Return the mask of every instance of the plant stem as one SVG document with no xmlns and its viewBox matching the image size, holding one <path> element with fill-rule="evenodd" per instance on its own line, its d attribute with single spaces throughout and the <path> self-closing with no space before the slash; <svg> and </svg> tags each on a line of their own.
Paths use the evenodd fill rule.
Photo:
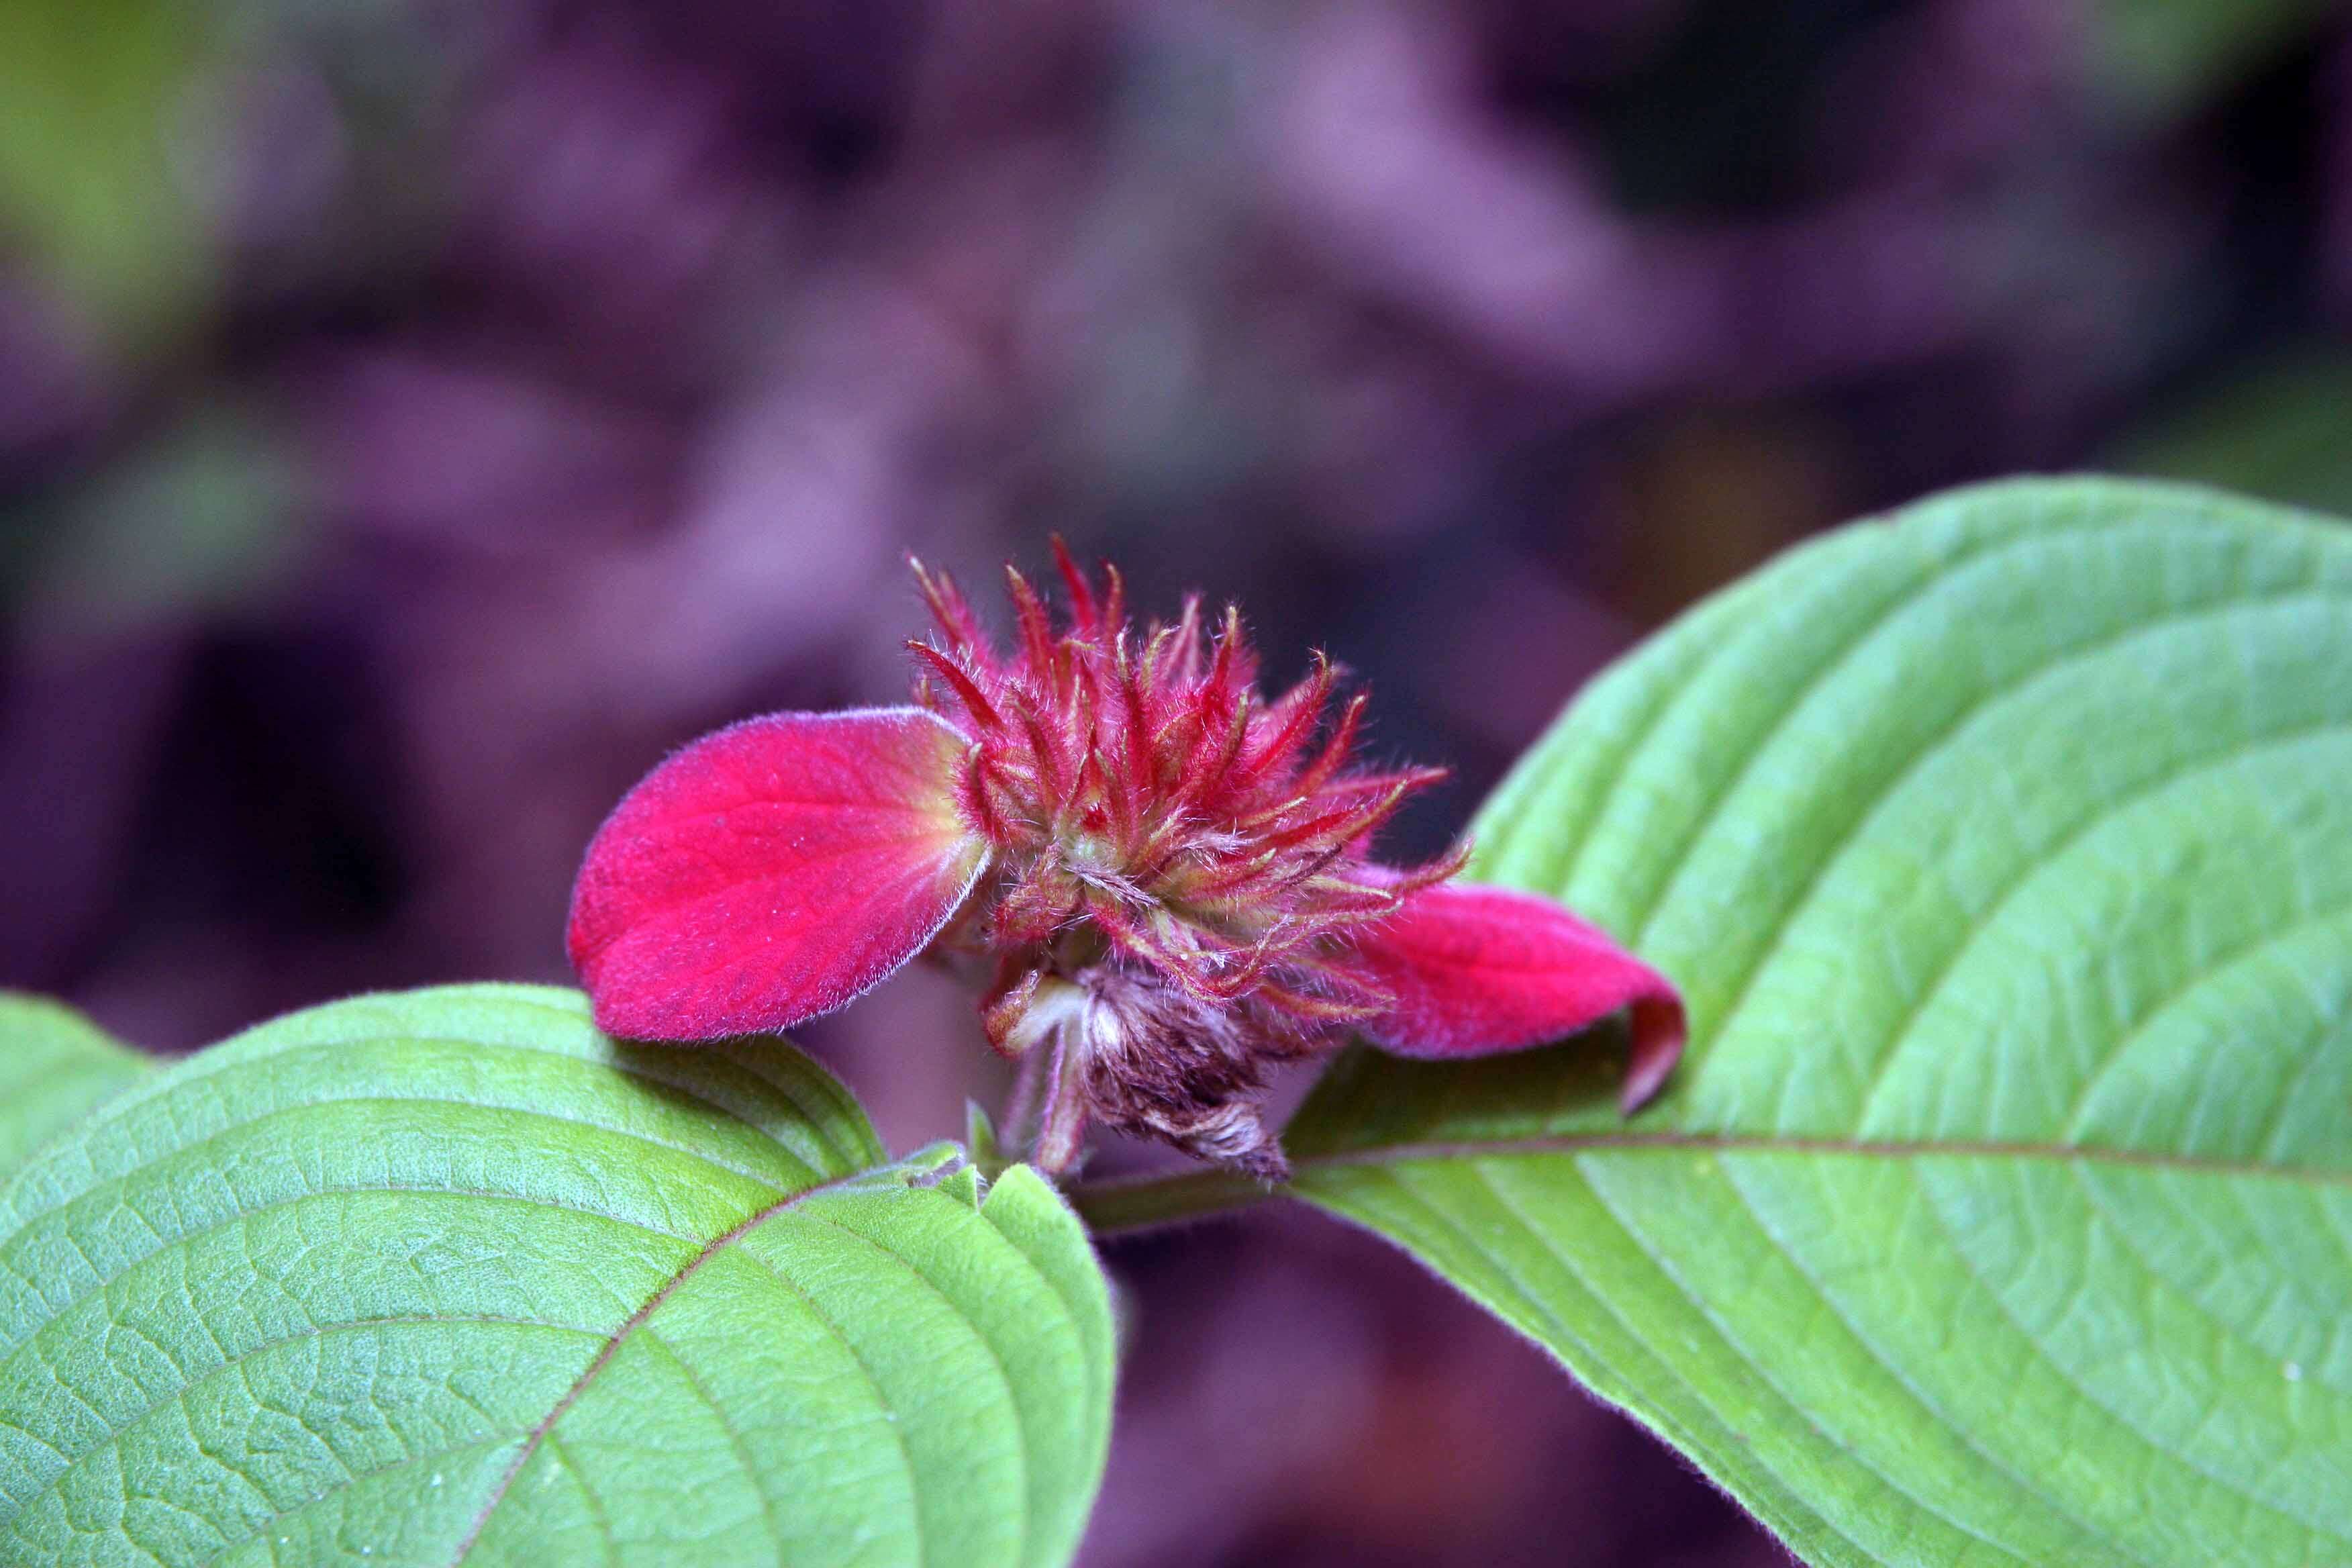
<svg viewBox="0 0 2352 1568">
<path fill-rule="evenodd" d="M 1020 1058 L 1013 1086 L 999 1118 L 997 1130 L 1000 1148 L 1011 1159 L 1024 1159 L 1035 1146 L 1042 1100 L 1045 1054 L 1034 1046 Z"/>
<path fill-rule="evenodd" d="M 1219 1170 L 1209 1170 L 1171 1175 L 1076 1184 L 1066 1194 L 1091 1233 L 1099 1239 L 1194 1221 L 1252 1207 L 1281 1195 L 1280 1190 L 1247 1177 Z"/>
</svg>

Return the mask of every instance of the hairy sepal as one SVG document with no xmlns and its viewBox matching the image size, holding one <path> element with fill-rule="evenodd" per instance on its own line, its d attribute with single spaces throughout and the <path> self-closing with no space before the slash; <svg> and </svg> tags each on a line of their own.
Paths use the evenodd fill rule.
<svg viewBox="0 0 2352 1568">
<path fill-rule="evenodd" d="M 846 1004 L 924 949 L 955 914 L 987 864 L 986 847 L 967 830 L 955 805 L 952 776 L 969 743 L 937 714 L 910 707 L 825 713 L 783 712 L 749 720 L 703 738 L 668 758 L 623 799 L 591 843 L 573 895 L 567 945 L 604 1031 L 630 1038 L 688 1041 L 782 1029 Z"/>
</svg>

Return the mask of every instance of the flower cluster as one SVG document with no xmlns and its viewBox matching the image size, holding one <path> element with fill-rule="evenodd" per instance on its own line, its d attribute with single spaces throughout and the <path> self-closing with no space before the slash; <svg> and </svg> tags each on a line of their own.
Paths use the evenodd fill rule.
<svg viewBox="0 0 2352 1568">
<path fill-rule="evenodd" d="M 912 647 L 921 669 L 912 708 L 764 716 L 715 733 L 670 758 L 625 798 L 592 843 L 573 900 L 570 948 L 606 1029 L 639 1038 L 696 1040 L 785 1027 L 843 1004 L 920 952 L 980 954 L 994 963 L 980 1016 L 989 1043 L 1026 1064 L 1013 1128 L 1048 1172 L 1075 1166 L 1093 1121 L 1274 1180 L 1285 1167 L 1256 1105 L 1273 1065 L 1325 1051 L 1353 1032 L 1403 1055 L 1468 1056 L 1554 1040 L 1622 1006 L 1634 1012 L 1628 1108 L 1653 1093 L 1681 1049 L 1682 1007 L 1671 984 L 1556 903 L 1451 881 L 1463 854 L 1403 870 L 1370 859 L 1370 838 L 1407 795 L 1443 776 L 1436 769 L 1363 770 L 1351 765 L 1367 699 L 1360 692 L 1333 707 L 1341 672 L 1319 656 L 1305 680 L 1269 701 L 1236 612 L 1210 622 L 1193 599 L 1175 622 L 1131 627 L 1118 573 L 1092 581 L 1055 545 L 1069 608 L 1059 626 L 1032 584 L 1007 569 L 1016 634 L 1010 654 L 995 649 L 951 580 L 915 569 L 939 630 Z"/>
</svg>

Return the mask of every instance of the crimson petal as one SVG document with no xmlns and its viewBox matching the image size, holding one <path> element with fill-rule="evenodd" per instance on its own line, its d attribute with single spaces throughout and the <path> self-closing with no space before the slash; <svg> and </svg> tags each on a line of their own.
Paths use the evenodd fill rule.
<svg viewBox="0 0 2352 1568">
<path fill-rule="evenodd" d="M 693 1041 L 784 1028 L 847 1003 L 925 948 L 953 915 L 982 871 L 987 853 L 960 820 L 950 780 L 968 742 L 950 724 L 920 708 L 760 716 L 704 737 L 666 760 L 625 797 L 592 840 L 573 893 L 567 945 L 604 1031 L 627 1037 Z"/>
<path fill-rule="evenodd" d="M 1364 1036 L 1387 1051 L 1408 1057 L 1451 1058 L 1514 1050 L 1559 1040 L 1622 1008 L 1631 1007 L 1632 1051 L 1620 1102 L 1628 1113 L 1654 1096 L 1682 1052 L 1687 1031 L 1682 998 L 1671 982 L 1622 949 L 1606 933 L 1549 900 L 1491 887 L 1447 882 L 1412 892 L 1399 912 L 1366 929 L 1359 948 L 1371 976 L 1395 998 L 1391 1011 L 1362 1026 Z"/>
</svg>

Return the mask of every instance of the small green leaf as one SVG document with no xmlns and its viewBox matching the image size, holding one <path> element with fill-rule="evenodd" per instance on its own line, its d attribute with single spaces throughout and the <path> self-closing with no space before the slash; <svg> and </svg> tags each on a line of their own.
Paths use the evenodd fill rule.
<svg viewBox="0 0 2352 1568">
<path fill-rule="evenodd" d="M 1002 1152 L 992 1118 L 977 1100 L 968 1099 L 966 1104 L 966 1129 L 965 1146 L 971 1161 L 983 1176 L 991 1180 L 1010 1163 Z"/>
<path fill-rule="evenodd" d="M 477 985 L 352 1001 L 285 1018 L 206 1052 L 114 1101 L 0 1188 L 0 1562 L 251 1564 L 1058 1564 L 1072 1554 L 1104 1460 L 1113 1360 L 1104 1284 L 1076 1220 L 1046 1183 L 1020 1166 L 989 1187 L 949 1145 L 891 1164 L 850 1096 L 806 1058 L 774 1040 L 680 1050 L 620 1046 L 595 1033 L 574 993 Z"/>
<path fill-rule="evenodd" d="M 72 1008 L 43 998 L 0 991 L 0 1180 L 15 1172 L 38 1145 L 152 1069 L 150 1061 L 118 1043 Z"/>
<path fill-rule="evenodd" d="M 1817 1564 L 2352 1564 L 2352 536 L 2333 521 L 2168 486 L 2025 481 L 1964 491 L 1806 547 L 1694 613 L 1583 695 L 1482 815 L 1480 874 L 1563 897 L 1677 978 L 1693 1005 L 1693 1047 L 1662 1102 L 1626 1123 L 1611 1108 L 1615 1066 L 1598 1040 L 1459 1067 L 1348 1057 L 1286 1134 L 1301 1194 L 1400 1240 L 1673 1442 Z"/>
</svg>

